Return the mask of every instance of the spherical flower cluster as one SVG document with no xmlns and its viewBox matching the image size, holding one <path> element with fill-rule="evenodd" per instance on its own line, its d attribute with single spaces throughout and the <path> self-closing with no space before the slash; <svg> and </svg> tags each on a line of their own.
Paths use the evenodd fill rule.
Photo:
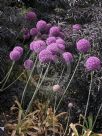
<svg viewBox="0 0 102 136">
<path fill-rule="evenodd" d="M 69 52 L 64 52 L 62 55 L 65 62 L 69 64 L 70 63 L 73 61 L 73 55 Z"/>
<path fill-rule="evenodd" d="M 45 63 L 51 62 L 54 61 L 55 58 L 49 50 L 46 49 L 42 50 L 39 54 L 39 61 Z"/>
<path fill-rule="evenodd" d="M 37 22 L 36 27 L 39 32 L 44 33 L 46 32 L 47 28 L 47 23 L 43 20 L 41 20 Z"/>
<path fill-rule="evenodd" d="M 73 25 L 72 29 L 73 27 L 73 30 L 77 31 L 81 30 L 81 25 L 80 24 L 77 24 Z"/>
<path fill-rule="evenodd" d="M 65 45 L 63 44 L 57 44 L 57 46 L 60 50 L 64 51 L 65 49 Z"/>
<path fill-rule="evenodd" d="M 57 92 L 61 90 L 61 89 L 60 85 L 57 84 L 53 86 L 53 92 Z"/>
<path fill-rule="evenodd" d="M 57 45 L 58 44 L 63 44 L 64 46 L 65 42 L 63 39 L 59 38 L 56 40 Z"/>
<path fill-rule="evenodd" d="M 54 26 L 52 27 L 51 27 L 49 31 L 49 35 L 52 36 L 58 37 L 60 33 L 60 28 L 58 26 Z"/>
<path fill-rule="evenodd" d="M 37 28 L 32 28 L 30 31 L 30 35 L 32 36 L 36 36 L 38 33 L 38 32 Z"/>
<path fill-rule="evenodd" d="M 47 46 L 47 50 L 51 51 L 53 55 L 54 54 L 59 53 L 59 49 L 57 45 L 57 43 L 53 43 Z"/>
<path fill-rule="evenodd" d="M 25 18 L 30 21 L 32 21 L 36 20 L 37 16 L 36 16 L 35 12 L 29 11 L 28 13 L 27 11 Z"/>
<path fill-rule="evenodd" d="M 56 38 L 54 37 L 48 37 L 46 41 L 47 45 L 49 45 L 56 42 Z"/>
<path fill-rule="evenodd" d="M 28 40 L 30 37 L 30 33 L 28 28 L 25 28 L 21 31 L 23 32 L 23 36 L 24 40 Z"/>
<path fill-rule="evenodd" d="M 18 61 L 20 59 L 21 55 L 19 51 L 15 50 L 14 50 L 10 52 L 10 59 L 13 61 Z"/>
<path fill-rule="evenodd" d="M 19 51 L 22 56 L 23 54 L 23 48 L 19 46 L 15 46 L 17 47 L 14 47 L 13 52 L 15 50 Z"/>
<path fill-rule="evenodd" d="M 101 67 L 101 63 L 100 59 L 94 56 L 89 57 L 86 61 L 85 66 L 87 71 L 92 71 L 99 70 Z"/>
<path fill-rule="evenodd" d="M 24 63 L 24 65 L 25 69 L 30 70 L 32 69 L 33 65 L 33 61 L 29 59 L 27 59 Z"/>
<path fill-rule="evenodd" d="M 77 49 L 78 51 L 82 53 L 86 53 L 90 48 L 91 46 L 89 41 L 85 39 L 81 39 L 76 43 Z"/>
<path fill-rule="evenodd" d="M 36 53 L 39 53 L 46 48 L 46 44 L 43 40 L 39 40 L 37 41 L 33 41 L 30 45 L 30 49 Z"/>
<path fill-rule="evenodd" d="M 73 107 L 73 103 L 69 103 L 68 106 L 68 108 L 72 108 Z"/>
</svg>

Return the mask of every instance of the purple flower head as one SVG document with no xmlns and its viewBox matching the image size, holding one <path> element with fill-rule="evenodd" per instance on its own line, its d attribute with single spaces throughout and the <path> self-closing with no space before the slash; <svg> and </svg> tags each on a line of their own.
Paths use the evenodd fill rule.
<svg viewBox="0 0 102 136">
<path fill-rule="evenodd" d="M 41 32 L 41 33 L 45 33 L 47 29 L 47 23 L 43 20 L 41 20 L 37 22 L 36 26 L 37 30 Z"/>
<path fill-rule="evenodd" d="M 58 44 L 63 44 L 64 46 L 65 42 L 63 39 L 59 38 L 56 40 L 57 45 Z"/>
<path fill-rule="evenodd" d="M 30 43 L 30 50 L 33 51 L 33 46 L 35 41 L 34 41 Z"/>
<path fill-rule="evenodd" d="M 54 26 L 50 28 L 49 35 L 52 36 L 58 37 L 60 33 L 60 28 L 58 26 Z"/>
<path fill-rule="evenodd" d="M 32 21 L 36 20 L 37 16 L 36 16 L 35 12 L 29 11 L 28 13 L 27 11 L 25 18 L 30 21 Z"/>
<path fill-rule="evenodd" d="M 30 33 L 26 33 L 28 34 L 24 34 L 23 37 L 24 40 L 28 40 L 30 37 Z"/>
<path fill-rule="evenodd" d="M 76 43 L 77 49 L 78 51 L 84 53 L 85 53 L 89 50 L 91 46 L 89 41 L 85 39 L 81 39 Z"/>
<path fill-rule="evenodd" d="M 43 40 L 39 40 L 37 41 L 33 41 L 30 45 L 30 49 L 37 53 L 39 53 L 46 48 L 46 44 Z"/>
<path fill-rule="evenodd" d="M 30 35 L 32 36 L 36 36 L 38 33 L 38 32 L 37 28 L 32 28 L 30 31 Z"/>
<path fill-rule="evenodd" d="M 69 52 L 65 52 L 62 54 L 64 61 L 65 59 L 65 62 L 69 64 L 70 63 L 73 61 L 73 55 Z"/>
<path fill-rule="evenodd" d="M 61 90 L 61 89 L 60 85 L 57 84 L 53 86 L 53 92 L 57 92 Z"/>
<path fill-rule="evenodd" d="M 53 43 L 47 46 L 47 50 L 51 51 L 53 55 L 54 54 L 59 53 L 59 49 L 57 45 L 57 43 Z"/>
<path fill-rule="evenodd" d="M 29 59 L 27 59 L 24 63 L 24 65 L 25 69 L 30 70 L 32 69 L 33 65 L 33 61 Z"/>
<path fill-rule="evenodd" d="M 22 56 L 23 54 L 23 48 L 19 46 L 15 46 L 17 47 L 14 47 L 13 52 L 15 50 L 19 51 Z"/>
<path fill-rule="evenodd" d="M 53 62 L 54 60 L 54 58 L 52 54 L 49 50 L 43 49 L 45 50 L 42 50 L 39 54 L 39 61 L 44 63 Z"/>
<path fill-rule="evenodd" d="M 24 34 L 25 34 L 25 35 L 29 33 L 29 29 L 28 28 L 24 28 L 20 31 Z"/>
<path fill-rule="evenodd" d="M 91 71 L 98 70 L 101 68 L 101 63 L 100 59 L 94 56 L 89 57 L 86 61 L 85 66 L 87 71 Z"/>
<path fill-rule="evenodd" d="M 72 26 L 73 30 L 77 30 L 77 31 L 81 30 L 81 25 L 80 24 L 76 24 Z"/>
<path fill-rule="evenodd" d="M 48 37 L 46 41 L 47 45 L 51 45 L 49 44 L 54 43 L 56 42 L 56 38 L 54 37 Z"/>
<path fill-rule="evenodd" d="M 23 28 L 22 31 L 23 32 L 23 36 L 24 40 L 28 40 L 30 37 L 29 29 L 27 28 Z"/>
<path fill-rule="evenodd" d="M 15 50 L 14 50 L 10 52 L 10 56 L 9 54 L 11 60 L 14 61 L 18 61 L 20 59 L 21 55 L 19 51 Z"/>
<path fill-rule="evenodd" d="M 58 48 L 63 51 L 65 50 L 65 45 L 63 44 L 57 44 Z"/>
</svg>

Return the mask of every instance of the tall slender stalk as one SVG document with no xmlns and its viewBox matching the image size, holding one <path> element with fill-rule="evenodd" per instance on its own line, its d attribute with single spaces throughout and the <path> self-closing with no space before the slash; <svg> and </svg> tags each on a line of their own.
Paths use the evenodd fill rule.
<svg viewBox="0 0 102 136">
<path fill-rule="evenodd" d="M 14 84 L 24 73 L 23 71 L 15 80 L 2 90 L 3 91 L 4 91 Z"/>
<path fill-rule="evenodd" d="M 9 73 L 9 71 L 8 71 L 4 78 L 0 81 L 0 84 L 2 84 L 5 80 L 7 77 Z"/>
<path fill-rule="evenodd" d="M 64 97 L 64 96 L 66 93 L 74 77 L 80 62 L 82 55 L 83 54 L 80 54 L 79 59 L 73 73 L 69 82 L 60 100 L 57 106 L 56 111 L 57 111 Z"/>
<path fill-rule="evenodd" d="M 58 85 L 63 75 L 65 69 L 65 65 L 62 70 L 61 74 L 57 83 Z"/>
<path fill-rule="evenodd" d="M 95 119 L 93 123 L 92 129 L 92 131 L 95 125 L 100 112 L 102 108 L 102 102 L 101 104 L 98 111 Z"/>
<path fill-rule="evenodd" d="M 42 84 L 48 72 L 50 65 L 50 63 L 49 63 L 46 70 L 40 83 L 36 89 L 32 97 L 26 110 L 26 113 L 28 113 L 30 109 L 34 99 L 36 95 L 40 88 L 40 87 Z"/>
<path fill-rule="evenodd" d="M 23 102 L 25 96 L 26 90 L 28 86 L 30 80 L 34 70 L 38 59 L 37 60 L 37 56 L 36 59 L 34 63 L 33 67 L 31 71 L 28 79 L 23 92 L 21 100 L 21 104 L 22 106 Z"/>
<path fill-rule="evenodd" d="M 92 88 L 92 85 L 94 72 L 91 72 L 91 79 L 89 89 L 88 97 L 86 107 L 84 117 L 83 125 L 84 127 L 85 123 L 87 112 L 89 104 L 90 97 Z"/>
<path fill-rule="evenodd" d="M 69 123 L 70 116 L 71 112 L 71 108 L 70 108 L 68 113 L 69 113 L 67 120 L 67 122 L 65 130 L 63 136 L 66 136 L 67 134 Z"/>
<path fill-rule="evenodd" d="M 10 69 L 8 72 L 7 76 L 4 83 L 3 84 L 0 90 L 1 91 L 2 91 L 6 84 L 9 78 L 13 68 L 15 63 L 15 61 L 13 61 Z"/>
</svg>

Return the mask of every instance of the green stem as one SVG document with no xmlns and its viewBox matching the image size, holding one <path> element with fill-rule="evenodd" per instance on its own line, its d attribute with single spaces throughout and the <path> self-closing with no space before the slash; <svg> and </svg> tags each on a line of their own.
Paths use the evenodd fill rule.
<svg viewBox="0 0 102 136">
<path fill-rule="evenodd" d="M 23 71 L 14 81 L 2 90 L 3 91 L 7 89 L 15 83 L 24 73 Z"/>
<path fill-rule="evenodd" d="M 71 112 L 71 107 L 69 110 L 69 115 L 67 119 L 67 123 L 64 134 L 63 136 L 66 136 L 68 129 L 70 116 Z"/>
<path fill-rule="evenodd" d="M 55 98 L 54 109 L 54 114 L 56 112 L 55 107 L 56 109 L 57 97 L 57 91 L 55 94 Z"/>
<path fill-rule="evenodd" d="M 40 87 L 42 84 L 48 72 L 50 65 L 50 63 L 49 63 L 45 72 L 41 81 L 41 82 L 36 89 L 31 99 L 31 101 L 30 101 L 28 106 L 26 110 L 26 115 L 28 113 L 30 109 L 34 99 L 36 95 L 40 88 Z"/>
<path fill-rule="evenodd" d="M 82 55 L 83 54 L 80 54 L 79 59 L 73 73 L 71 78 L 62 96 L 57 106 L 56 111 L 57 111 L 66 93 L 74 77 L 80 62 Z"/>
<path fill-rule="evenodd" d="M 25 96 L 26 90 L 30 81 L 32 75 L 36 65 L 37 61 L 37 56 L 36 59 L 34 63 L 33 67 L 31 71 L 28 79 L 23 92 L 21 102 L 21 106 L 23 103 L 23 101 Z"/>
<path fill-rule="evenodd" d="M 9 78 L 13 68 L 15 63 L 15 61 L 13 61 L 12 65 L 7 75 L 7 77 L 0 90 L 1 91 L 2 91 L 6 84 Z"/>
<path fill-rule="evenodd" d="M 94 72 L 91 72 L 91 80 L 89 88 L 89 92 L 87 102 L 85 112 L 84 117 L 83 126 L 84 128 L 86 117 L 89 104 L 90 97 L 92 88 L 92 85 Z"/>
<path fill-rule="evenodd" d="M 95 125 L 100 112 L 102 108 L 102 102 L 101 104 L 98 111 L 95 119 L 93 124 L 92 129 L 92 131 Z"/>
</svg>

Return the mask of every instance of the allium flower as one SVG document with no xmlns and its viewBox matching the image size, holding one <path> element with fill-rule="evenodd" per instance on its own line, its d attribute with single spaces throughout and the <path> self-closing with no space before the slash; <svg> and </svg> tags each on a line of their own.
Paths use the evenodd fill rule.
<svg viewBox="0 0 102 136">
<path fill-rule="evenodd" d="M 23 38 L 26 40 L 28 40 L 30 37 L 29 29 L 27 28 L 25 28 L 22 30 L 23 34 Z"/>
<path fill-rule="evenodd" d="M 61 90 L 61 89 L 60 85 L 57 84 L 53 86 L 53 92 L 57 92 Z"/>
<path fill-rule="evenodd" d="M 73 103 L 69 103 L 68 106 L 68 108 L 72 108 L 73 107 Z"/>
<path fill-rule="evenodd" d="M 47 45 L 51 45 L 49 44 L 54 43 L 56 42 L 56 38 L 54 37 L 48 37 L 46 41 Z"/>
<path fill-rule="evenodd" d="M 77 30 L 77 31 L 81 30 L 81 25 L 79 24 L 75 24 L 74 26 L 73 24 L 73 28 L 72 26 L 73 30 Z"/>
<path fill-rule="evenodd" d="M 30 70 L 32 69 L 33 65 L 33 61 L 29 59 L 27 59 L 24 63 L 24 65 L 25 69 Z"/>
<path fill-rule="evenodd" d="M 52 36 L 58 37 L 60 33 L 60 28 L 56 26 L 52 26 L 54 27 L 51 27 L 49 31 L 49 35 Z"/>
<path fill-rule="evenodd" d="M 54 61 L 54 57 L 50 51 L 45 49 L 43 50 L 39 53 L 39 61 L 45 63 L 51 62 Z"/>
<path fill-rule="evenodd" d="M 39 31 L 42 33 L 45 33 L 47 29 L 47 23 L 43 20 L 41 20 L 37 22 L 36 27 L 38 30 Z"/>
<path fill-rule="evenodd" d="M 58 44 L 63 44 L 64 46 L 65 42 L 63 39 L 59 38 L 56 40 L 57 45 Z"/>
<path fill-rule="evenodd" d="M 65 60 L 66 63 L 71 63 L 73 60 L 73 55 L 69 52 L 64 52 L 62 55 L 64 60 Z"/>
<path fill-rule="evenodd" d="M 15 46 L 17 47 L 14 47 L 13 52 L 15 50 L 19 51 L 22 56 L 23 54 L 23 48 L 19 46 Z"/>
<path fill-rule="evenodd" d="M 13 61 L 18 61 L 20 59 L 21 55 L 19 51 L 15 50 L 14 50 L 10 52 L 10 59 Z"/>
<path fill-rule="evenodd" d="M 57 47 L 63 51 L 65 50 L 65 45 L 63 44 L 57 44 Z"/>
<path fill-rule="evenodd" d="M 24 40 L 28 40 L 30 37 L 30 33 L 26 34 L 23 35 Z"/>
<path fill-rule="evenodd" d="M 39 53 L 46 48 L 46 44 L 43 40 L 39 40 L 37 41 L 33 41 L 30 45 L 30 49 L 37 53 Z"/>
<path fill-rule="evenodd" d="M 81 39 L 76 43 L 77 49 L 78 51 L 84 53 L 85 53 L 89 50 L 91 46 L 89 41 L 85 39 Z"/>
<path fill-rule="evenodd" d="M 87 71 L 91 71 L 98 70 L 101 68 L 101 63 L 100 59 L 94 56 L 89 57 L 86 61 L 85 66 L 87 70 Z"/>
<path fill-rule="evenodd" d="M 32 21 L 36 20 L 37 16 L 36 16 L 35 12 L 29 11 L 28 13 L 27 11 L 25 18 L 30 21 Z"/>
<path fill-rule="evenodd" d="M 32 36 L 36 36 L 38 33 L 38 32 L 37 28 L 32 28 L 30 31 L 30 35 Z"/>
<path fill-rule="evenodd" d="M 57 45 L 57 43 L 53 43 L 47 46 L 47 50 L 51 51 L 53 55 L 54 54 L 59 53 L 59 49 Z"/>
<path fill-rule="evenodd" d="M 30 43 L 30 50 L 33 51 L 33 49 L 34 41 Z"/>
</svg>

